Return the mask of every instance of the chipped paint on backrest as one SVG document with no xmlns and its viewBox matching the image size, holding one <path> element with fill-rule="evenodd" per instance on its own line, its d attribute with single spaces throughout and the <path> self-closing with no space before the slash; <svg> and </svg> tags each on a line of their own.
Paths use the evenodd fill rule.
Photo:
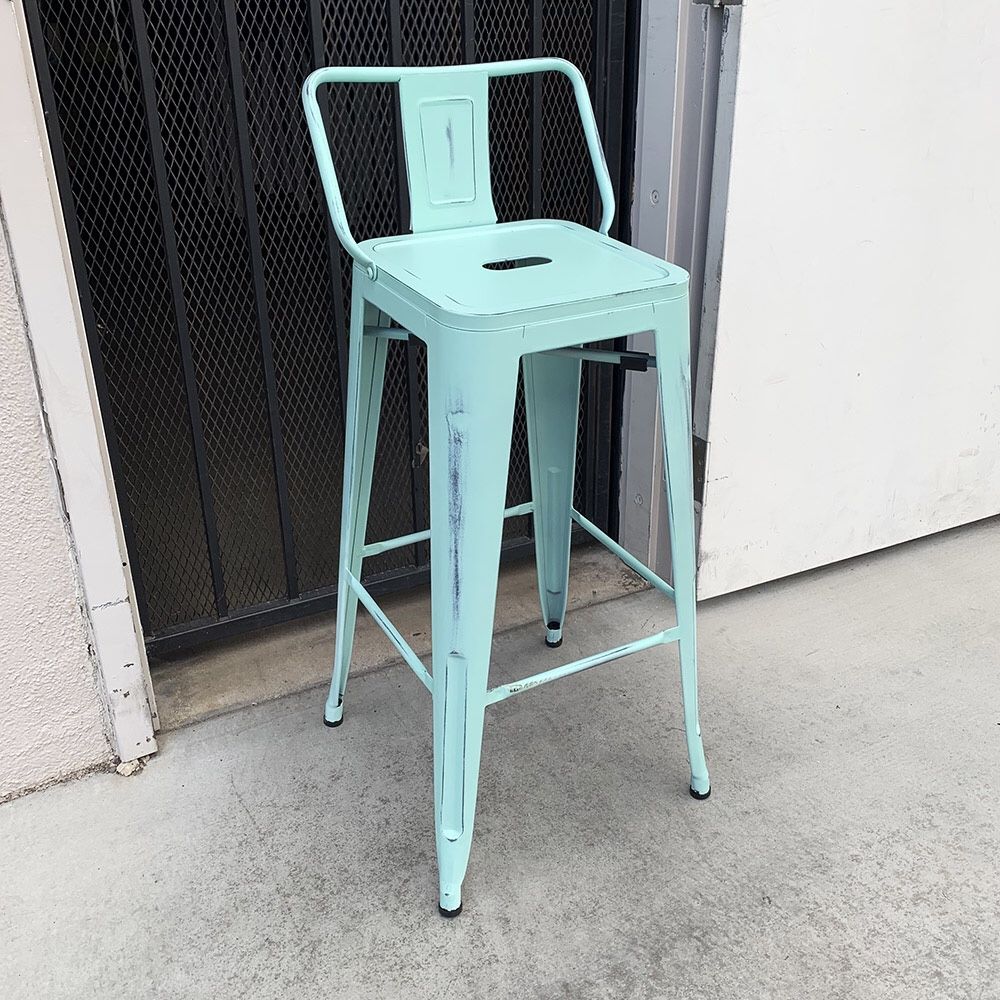
<svg viewBox="0 0 1000 1000">
<path fill-rule="evenodd" d="M 496 215 L 491 192 L 488 133 L 488 76 L 480 70 L 470 72 L 458 69 L 454 72 L 404 75 L 400 80 L 399 91 L 409 187 L 412 232 L 422 232 L 496 223 Z"/>
</svg>

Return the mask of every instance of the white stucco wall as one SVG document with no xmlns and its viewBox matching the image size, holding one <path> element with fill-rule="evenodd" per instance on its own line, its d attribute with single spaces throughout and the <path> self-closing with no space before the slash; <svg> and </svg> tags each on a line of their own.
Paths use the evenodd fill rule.
<svg viewBox="0 0 1000 1000">
<path fill-rule="evenodd" d="M 846 0 L 834 6 L 783 0 L 750 0 L 743 10 L 711 409 L 699 587 L 703 598 L 780 577 L 1000 512 L 1000 313 L 996 299 L 1000 261 L 1000 23 L 991 7 L 947 4 L 932 0 Z"/>
<path fill-rule="evenodd" d="M 60 614 L 37 611 L 42 628 L 32 632 L 34 662 L 28 676 L 43 672 L 52 689 L 42 694 L 36 686 L 1 691 L 0 712 L 31 714 L 51 695 L 60 699 L 59 711 L 48 710 L 45 719 L 54 719 L 43 739 L 23 716 L 14 730 L 2 733 L 0 772 L 7 747 L 23 764 L 0 781 L 0 786 L 55 778 L 94 761 L 98 751 L 93 740 L 95 690 L 72 665 L 89 654 L 95 665 L 92 676 L 114 754 L 125 762 L 156 752 L 155 707 L 105 445 L 79 303 L 32 62 L 22 0 L 0 6 L 0 198 L 4 210 L 5 236 L 16 274 L 22 343 L 26 325 L 39 395 L 44 404 L 46 437 L 58 471 L 58 488 L 49 494 L 72 539 L 72 577 L 49 572 L 53 567 L 36 563 L 36 572 L 52 576 L 49 594 L 21 581 L 23 593 L 17 593 L 18 577 L 12 577 L 11 596 L 29 608 L 42 609 L 54 594 L 72 594 L 87 624 L 84 645 L 64 633 L 70 626 Z M 26 534 L 14 516 L 48 516 L 53 508 L 14 502 L 2 528 Z M 13 572 L 27 573 L 31 566 L 21 558 L 0 563 L 5 582 Z M 29 611 L 19 605 L 20 618 L 0 604 L 0 619 L 25 622 Z M 14 654 L 2 666 L 24 681 Z M 33 552 L 32 543 L 17 538 L 18 556 Z M 14 650 L 23 636 L 11 632 Z M 60 734 L 60 723 L 67 718 L 73 722 Z M 9 374 L 0 368 L 0 381 Z"/>
<path fill-rule="evenodd" d="M 104 730 L 78 579 L 41 412 L 6 232 L 0 224 L 0 468 L 0 800 L 25 789 L 111 760 L 111 752 Z"/>
</svg>

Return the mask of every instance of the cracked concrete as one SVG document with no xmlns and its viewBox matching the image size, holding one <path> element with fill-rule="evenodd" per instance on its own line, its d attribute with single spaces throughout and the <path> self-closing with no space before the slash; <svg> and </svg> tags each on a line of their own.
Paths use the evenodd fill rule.
<svg viewBox="0 0 1000 1000">
<path fill-rule="evenodd" d="M 574 998 L 953 1000 L 1000 997 L 1000 521 L 994 520 L 705 604 L 701 607 L 702 717 L 714 791 L 704 804 L 689 798 L 674 651 L 653 650 L 495 705 L 487 717 L 479 816 L 462 917 L 448 922 L 436 916 L 428 698 L 405 666 L 391 665 L 352 680 L 343 728 L 323 728 L 321 687 L 166 733 L 161 750 L 138 776 L 98 774 L 0 806 L 0 995 L 7 1000 L 115 998 Z M 670 621 L 657 594 L 643 591 L 573 614 L 562 650 L 546 651 L 538 624 L 506 633 L 495 642 L 498 679 L 511 680 Z"/>
</svg>

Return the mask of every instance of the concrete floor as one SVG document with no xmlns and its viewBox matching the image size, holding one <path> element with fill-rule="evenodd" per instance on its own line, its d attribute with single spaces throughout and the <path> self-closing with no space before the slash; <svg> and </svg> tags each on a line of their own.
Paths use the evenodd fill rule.
<svg viewBox="0 0 1000 1000">
<path fill-rule="evenodd" d="M 95 775 L 0 806 L 0 995 L 4 998 L 456 998 L 860 998 L 1000 998 L 1000 522 L 996 520 L 703 605 L 701 622 L 703 726 L 715 790 L 704 804 L 689 798 L 673 651 L 650 651 L 494 706 L 488 718 L 477 835 L 461 918 L 444 922 L 435 912 L 428 701 L 403 666 L 370 673 L 350 685 L 346 725 L 334 732 L 321 726 L 322 691 L 298 694 L 165 734 L 161 753 L 137 776 Z M 658 596 L 644 591 L 572 616 L 562 651 L 547 652 L 538 627 L 507 632 L 494 644 L 501 677 L 523 674 L 664 623 Z"/>
</svg>

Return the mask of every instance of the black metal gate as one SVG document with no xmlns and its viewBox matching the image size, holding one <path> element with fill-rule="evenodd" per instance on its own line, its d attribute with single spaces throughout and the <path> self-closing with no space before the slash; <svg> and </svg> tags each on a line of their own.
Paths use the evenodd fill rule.
<svg viewBox="0 0 1000 1000">
<path fill-rule="evenodd" d="M 618 225 L 628 222 L 635 88 L 629 69 L 636 0 L 284 0 L 26 0 L 34 52 L 142 620 L 152 649 L 161 652 L 230 632 L 330 607 L 337 562 L 349 269 L 326 220 L 299 100 L 300 83 L 311 69 L 326 64 L 443 64 L 548 55 L 567 57 L 588 76 L 619 200 Z M 500 220 L 549 215 L 593 224 L 597 205 L 592 177 L 570 90 L 558 76 L 493 81 L 490 98 L 495 200 Z M 407 205 L 394 93 L 387 87 L 342 87 L 333 98 L 335 154 L 353 230 L 359 239 L 407 231 Z M 390 347 L 369 538 L 404 534 L 427 526 L 426 389 L 423 350 L 394 342 Z M 620 389 L 617 373 L 585 365 L 576 503 L 598 524 L 615 531 Z M 426 546 L 385 553 L 365 566 L 378 591 L 426 577 Z M 523 406 L 519 400 L 508 500 L 521 503 L 529 492 Z M 508 523 L 508 545 L 524 544 L 531 527 L 525 517 Z"/>
</svg>

